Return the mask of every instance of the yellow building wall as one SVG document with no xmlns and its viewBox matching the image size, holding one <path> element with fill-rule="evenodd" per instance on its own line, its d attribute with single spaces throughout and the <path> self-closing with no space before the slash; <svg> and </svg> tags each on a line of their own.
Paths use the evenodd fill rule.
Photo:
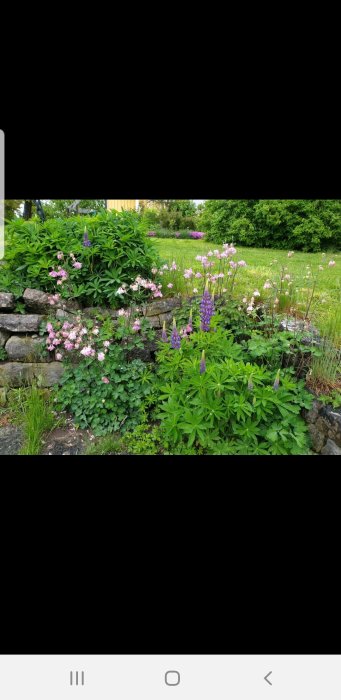
<svg viewBox="0 0 341 700">
<path fill-rule="evenodd" d="M 136 200 L 107 200 L 107 209 L 110 210 L 114 210 L 112 209 L 119 211 L 133 209 L 137 208 L 136 207 Z"/>
<path fill-rule="evenodd" d="M 144 205 L 147 208 L 152 208 L 161 209 L 162 205 L 157 202 L 146 200 L 107 200 L 107 210 L 115 210 L 119 211 L 132 209 L 136 209 L 137 201 L 140 205 Z"/>
</svg>

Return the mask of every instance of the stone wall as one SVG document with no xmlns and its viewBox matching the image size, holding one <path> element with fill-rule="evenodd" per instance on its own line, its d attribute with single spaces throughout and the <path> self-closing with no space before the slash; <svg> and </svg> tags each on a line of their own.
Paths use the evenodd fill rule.
<svg viewBox="0 0 341 700">
<path fill-rule="evenodd" d="M 118 315 L 117 311 L 95 307 L 80 309 L 79 304 L 73 300 L 69 301 L 62 300 L 51 307 L 49 300 L 49 295 L 38 290 L 26 289 L 21 300 L 25 307 L 25 313 L 15 313 L 15 300 L 14 295 L 7 293 L 0 293 L 0 348 L 4 349 L 6 356 L 5 360 L 0 362 L 0 402 L 4 402 L 6 398 L 6 389 L 10 387 L 19 387 L 27 384 L 36 379 L 41 387 L 49 387 L 59 382 L 63 372 L 63 364 L 55 361 L 53 354 L 46 350 L 46 339 L 47 335 L 44 331 L 47 318 L 53 316 L 60 320 L 64 319 L 73 322 L 79 313 L 90 318 L 99 314 L 109 315 L 115 320 Z M 153 328 L 161 330 L 164 320 L 168 324 L 172 319 L 175 307 L 179 307 L 181 303 L 179 299 L 172 298 L 153 301 L 144 308 L 144 312 Z"/>
<path fill-rule="evenodd" d="M 51 387 L 59 382 L 63 372 L 63 364 L 54 360 L 54 355 L 46 350 L 46 335 L 43 330 L 48 317 L 54 316 L 58 319 L 72 322 L 80 312 L 86 317 L 90 318 L 100 314 L 110 316 L 115 320 L 118 315 L 117 311 L 96 307 L 80 308 L 75 300 L 61 301 L 51 307 L 49 300 L 49 295 L 35 289 L 26 289 L 21 300 L 25 307 L 25 314 L 15 313 L 15 296 L 8 293 L 0 293 L 0 348 L 5 349 L 6 359 L 0 362 L 0 405 L 5 405 L 7 388 L 23 386 L 36 379 L 42 387 Z M 304 411 L 304 417 L 309 427 L 314 451 L 319 454 L 341 455 L 341 407 L 337 409 L 324 405 L 315 398 L 311 411 Z M 160 330 L 165 320 L 167 324 L 171 322 L 175 309 L 181 305 L 181 300 L 174 298 L 156 300 L 145 307 L 144 311 L 154 329 Z M 156 347 L 154 343 L 147 343 L 144 349 L 132 351 L 131 359 L 138 357 L 146 361 L 153 359 L 153 354 Z"/>
<path fill-rule="evenodd" d="M 341 407 L 336 409 L 329 405 L 324 405 L 316 398 L 311 409 L 304 412 L 304 417 L 308 425 L 312 443 L 313 450 L 318 454 L 327 455 L 341 455 Z"/>
</svg>

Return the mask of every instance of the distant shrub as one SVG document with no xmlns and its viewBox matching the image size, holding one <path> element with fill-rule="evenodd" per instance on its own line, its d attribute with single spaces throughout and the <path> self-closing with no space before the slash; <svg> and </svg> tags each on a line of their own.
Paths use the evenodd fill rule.
<svg viewBox="0 0 341 700">
<path fill-rule="evenodd" d="M 191 233 L 190 231 L 189 237 L 193 239 L 202 239 L 205 235 L 205 233 L 196 231 L 192 231 Z"/>
<path fill-rule="evenodd" d="M 197 219 L 202 230 L 207 231 L 207 239 L 217 243 L 230 242 L 247 246 L 282 248 L 290 248 L 307 252 L 316 252 L 327 249 L 341 249 L 341 200 L 207 200 L 203 211 Z"/>
</svg>

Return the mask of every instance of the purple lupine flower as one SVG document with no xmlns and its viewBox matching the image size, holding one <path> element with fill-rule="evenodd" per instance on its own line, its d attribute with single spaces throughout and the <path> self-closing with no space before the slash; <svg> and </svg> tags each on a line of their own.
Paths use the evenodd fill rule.
<svg viewBox="0 0 341 700">
<path fill-rule="evenodd" d="M 278 370 L 276 376 L 275 381 L 273 385 L 273 389 L 276 391 L 278 390 L 279 386 L 279 378 L 280 370 Z"/>
<path fill-rule="evenodd" d="M 171 336 L 171 345 L 172 349 L 180 349 L 181 343 L 181 338 L 177 330 L 175 318 L 173 318 L 173 330 Z"/>
<path fill-rule="evenodd" d="M 209 293 L 208 289 L 206 284 L 206 286 L 201 302 L 200 306 L 201 320 L 201 330 L 208 332 L 210 328 L 210 320 L 214 313 L 214 300 Z"/>
<path fill-rule="evenodd" d="M 190 237 L 194 239 L 201 239 L 203 238 L 205 234 L 202 232 L 198 232 L 194 231 L 190 233 Z"/>
<path fill-rule="evenodd" d="M 200 374 L 203 374 L 206 370 L 205 349 L 204 351 L 203 349 L 200 365 Z"/>
<path fill-rule="evenodd" d="M 90 247 L 91 245 L 91 241 L 89 239 L 86 227 L 85 227 L 83 239 L 83 246 L 86 247 Z"/>
<path fill-rule="evenodd" d="M 166 329 L 166 323 L 165 321 L 163 322 L 162 337 L 161 335 L 162 341 L 167 343 L 168 341 Z"/>
</svg>

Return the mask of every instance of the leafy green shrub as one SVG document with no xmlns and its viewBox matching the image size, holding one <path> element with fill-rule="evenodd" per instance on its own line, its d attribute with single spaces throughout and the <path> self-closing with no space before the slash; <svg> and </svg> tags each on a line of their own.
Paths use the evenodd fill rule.
<svg viewBox="0 0 341 700">
<path fill-rule="evenodd" d="M 341 200 L 207 200 L 203 211 L 198 220 L 200 229 L 208 232 L 207 238 L 217 243 L 232 242 L 248 246 L 284 248 L 315 252 L 321 250 L 330 248 L 339 249 L 341 245 Z"/>
<path fill-rule="evenodd" d="M 138 359 L 127 361 L 127 353 L 136 348 L 143 348 L 144 344 L 138 331 L 134 331 L 122 316 L 115 331 L 111 319 L 106 319 L 101 325 L 88 320 L 84 327 L 85 334 L 80 324 L 74 328 L 67 323 L 63 325 L 67 337 L 63 346 L 57 345 L 57 351 L 65 353 L 64 358 L 66 366 L 61 381 L 61 387 L 57 388 L 55 401 L 57 409 L 70 412 L 74 417 L 76 425 L 81 428 L 90 428 L 97 437 L 118 431 L 124 432 L 132 429 L 141 422 L 144 401 L 152 391 L 152 376 L 146 364 Z M 51 330 L 53 324 L 48 324 L 49 336 L 48 343 L 62 334 L 57 330 Z M 79 340 L 80 336 L 86 339 L 83 347 Z M 146 336 L 154 335 L 154 331 L 150 329 Z"/>
<path fill-rule="evenodd" d="M 218 329 L 217 332 L 195 332 L 188 338 L 181 340 L 180 350 L 171 350 L 166 342 L 161 346 L 157 356 L 158 365 L 159 405 L 155 416 L 162 422 L 160 427 L 166 449 L 175 450 L 179 444 L 209 453 L 223 450 L 222 454 L 305 454 L 308 448 L 307 429 L 299 413 L 303 407 L 310 408 L 312 401 L 312 395 L 305 390 L 303 381 L 294 380 L 289 370 L 284 371 L 278 383 L 278 375 L 264 367 L 239 360 L 242 350 L 234 341 L 230 334 Z M 204 365 L 200 355 L 205 348 L 207 361 Z"/>
<path fill-rule="evenodd" d="M 130 285 L 138 274 L 150 278 L 152 266 L 159 260 L 151 241 L 146 238 L 144 228 L 137 213 L 132 211 L 126 212 L 107 212 L 91 217 L 73 217 L 65 219 L 50 219 L 43 223 L 18 220 L 8 223 L 5 233 L 6 239 L 6 264 L 0 268 L 0 285 L 11 289 L 12 278 L 16 280 L 16 284 L 19 288 L 32 287 L 48 292 L 55 292 L 55 281 L 48 273 L 56 266 L 58 253 L 62 252 L 66 258 L 73 252 L 81 266 L 78 270 L 71 266 L 69 296 L 76 298 L 86 305 L 109 305 L 116 308 L 122 305 L 122 299 L 117 296 L 117 290 L 124 284 Z M 91 245 L 85 247 L 83 237 L 85 226 Z"/>
</svg>

